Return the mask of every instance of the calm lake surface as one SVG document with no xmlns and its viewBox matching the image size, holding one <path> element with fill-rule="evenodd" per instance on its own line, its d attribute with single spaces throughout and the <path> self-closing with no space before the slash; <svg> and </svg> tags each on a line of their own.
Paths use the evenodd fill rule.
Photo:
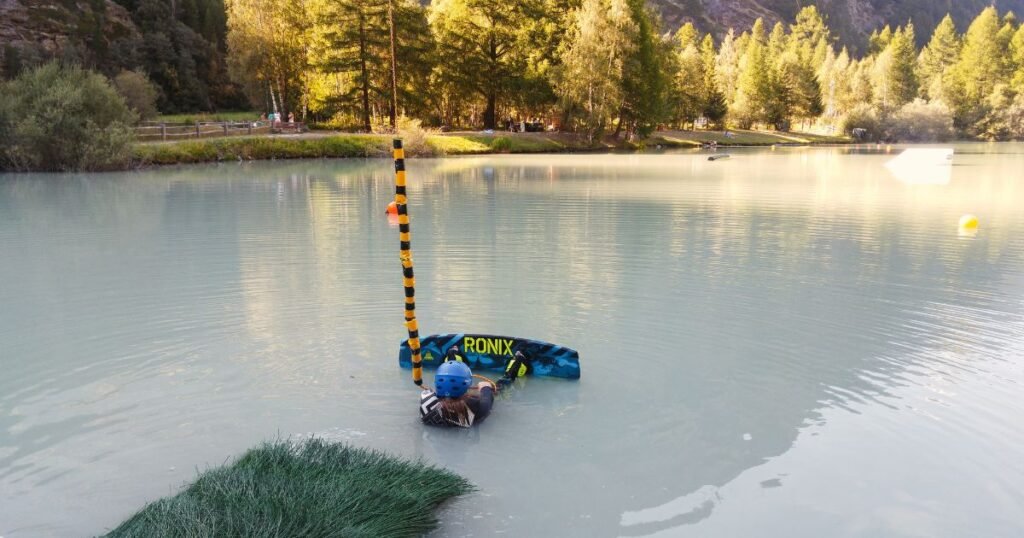
<svg viewBox="0 0 1024 538">
<path fill-rule="evenodd" d="M 438 536 L 1024 536 L 1024 145 L 959 145 L 952 167 L 922 167 L 925 184 L 899 177 L 884 165 L 895 154 L 829 148 L 731 151 L 731 159 L 708 163 L 706 154 L 523 156 L 414 160 L 408 165 L 420 332 L 477 332 L 531 337 L 577 348 L 581 354 L 582 380 L 532 379 L 500 398 L 490 419 L 472 431 L 428 429 L 417 421 L 418 392 L 396 358 L 404 333 L 397 231 L 382 214 L 394 191 L 389 160 L 298 161 L 211 165 L 114 174 L 0 176 L 0 536 L 88 536 L 109 530 L 138 509 L 265 439 L 314 435 L 429 461 L 467 476 L 480 490 L 444 507 Z M 967 212 L 981 220 L 976 238 L 958 234 L 957 220 Z"/>
</svg>

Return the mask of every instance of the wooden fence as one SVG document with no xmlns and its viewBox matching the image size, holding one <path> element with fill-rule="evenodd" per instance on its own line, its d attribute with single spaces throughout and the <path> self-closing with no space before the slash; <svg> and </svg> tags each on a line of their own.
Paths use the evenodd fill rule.
<svg viewBox="0 0 1024 538">
<path fill-rule="evenodd" d="M 142 122 L 134 128 L 137 139 L 141 141 L 161 141 L 206 138 L 246 135 L 255 135 L 293 133 L 301 133 L 307 131 L 306 125 L 301 122 L 261 121 L 228 121 L 216 122 L 206 121 L 190 123 Z"/>
</svg>

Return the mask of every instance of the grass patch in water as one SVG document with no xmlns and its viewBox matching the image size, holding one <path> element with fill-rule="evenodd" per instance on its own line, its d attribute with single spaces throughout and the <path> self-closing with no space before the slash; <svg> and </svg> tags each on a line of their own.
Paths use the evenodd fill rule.
<svg viewBox="0 0 1024 538">
<path fill-rule="evenodd" d="M 448 471 L 413 461 L 398 459 L 379 452 L 313 439 L 298 443 L 276 441 L 250 450 L 228 466 L 216 468 L 201 473 L 194 483 L 178 494 L 149 504 L 107 535 L 111 538 L 143 537 L 286 536 L 350 537 L 395 537 L 418 536 L 435 528 L 438 523 L 432 512 L 440 503 L 474 489 L 468 481 Z"/>
</svg>

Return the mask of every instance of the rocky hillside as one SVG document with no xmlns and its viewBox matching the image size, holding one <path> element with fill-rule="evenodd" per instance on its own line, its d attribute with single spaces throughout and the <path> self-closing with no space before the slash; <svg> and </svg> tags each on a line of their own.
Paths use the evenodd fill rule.
<svg viewBox="0 0 1024 538">
<path fill-rule="evenodd" d="M 760 16 L 772 24 L 777 21 L 791 22 L 803 6 L 815 4 L 828 18 L 827 22 L 842 44 L 859 51 L 865 47 L 867 36 L 874 30 L 887 24 L 901 25 L 912 19 L 916 28 L 919 45 L 927 42 L 932 30 L 947 13 L 952 14 L 960 31 L 964 31 L 972 19 L 986 7 L 993 4 L 1002 12 L 1010 10 L 1024 16 L 1024 0 L 818 0 L 814 2 L 803 0 L 649 0 L 661 13 L 667 25 L 673 29 L 688 21 L 692 22 L 702 30 L 721 35 L 729 28 L 746 29 Z"/>
<path fill-rule="evenodd" d="M 59 55 L 70 46 L 80 49 L 106 45 L 120 38 L 138 37 L 138 32 L 127 9 L 109 0 L 0 0 L 0 43 L 10 51 L 10 47 L 16 47 L 31 54 Z"/>
<path fill-rule="evenodd" d="M 125 69 L 143 71 L 159 87 L 158 105 L 164 112 L 207 110 L 245 106 L 244 96 L 228 79 L 225 66 L 226 15 L 223 0 L 0 0 L 0 79 L 11 78 L 26 69 L 53 58 L 71 61 L 112 76 Z"/>
</svg>

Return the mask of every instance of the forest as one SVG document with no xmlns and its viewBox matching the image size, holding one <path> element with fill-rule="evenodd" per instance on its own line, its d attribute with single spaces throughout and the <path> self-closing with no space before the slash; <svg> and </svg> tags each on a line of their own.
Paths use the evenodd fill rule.
<svg viewBox="0 0 1024 538">
<path fill-rule="evenodd" d="M 721 127 L 853 131 L 876 138 L 941 139 L 957 136 L 996 139 L 1024 137 L 1024 30 L 1014 14 L 986 8 L 960 33 L 947 15 L 920 49 L 914 23 L 876 29 L 859 57 L 838 44 L 825 19 L 814 6 L 804 7 L 790 24 L 777 23 L 770 28 L 760 19 L 743 31 L 730 30 L 719 40 L 688 23 L 670 33 L 643 0 L 438 0 L 427 6 L 399 0 L 228 0 L 227 9 L 228 70 L 256 107 L 299 111 L 299 116 L 349 129 L 368 131 L 394 126 L 396 116 L 406 116 L 435 127 L 500 129 L 523 118 L 540 119 L 546 126 L 585 133 L 593 139 L 605 136 L 644 136 L 659 128 Z"/>
<path fill-rule="evenodd" d="M 413 0 L 116 0 L 131 17 L 133 31 L 109 31 L 111 10 L 103 0 L 89 0 L 94 8 L 79 20 L 59 59 L 116 78 L 128 71 L 150 80 L 160 113 L 242 109 L 289 114 L 327 128 L 364 132 L 392 130 L 402 120 L 440 129 L 503 129 L 524 123 L 580 133 L 594 140 L 606 137 L 633 139 L 663 128 L 753 128 L 851 134 L 873 139 L 1024 138 L 1024 29 L 1014 14 L 987 7 L 961 29 L 948 14 L 926 37 L 910 22 L 876 29 L 862 45 L 845 47 L 816 6 L 803 7 L 792 21 L 770 25 L 760 18 L 749 27 L 708 34 L 687 23 L 672 30 L 645 0 L 435 0 L 427 5 Z M 7 79 L 47 59 L 44 51 L 5 45 L 2 70 Z"/>
</svg>

